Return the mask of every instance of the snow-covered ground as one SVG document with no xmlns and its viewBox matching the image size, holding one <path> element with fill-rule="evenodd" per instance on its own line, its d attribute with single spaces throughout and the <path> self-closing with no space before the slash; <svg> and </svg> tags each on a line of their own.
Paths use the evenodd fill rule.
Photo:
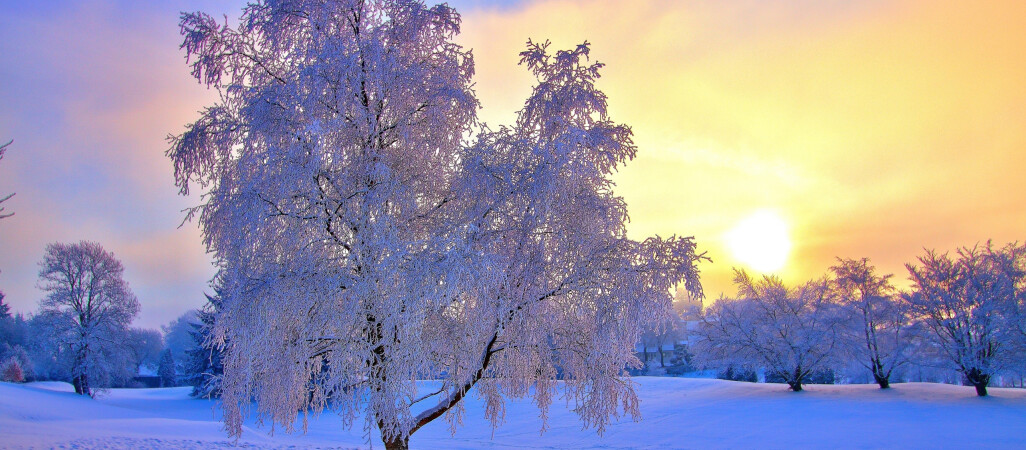
<svg viewBox="0 0 1026 450">
<path fill-rule="evenodd" d="M 976 398 L 973 388 L 925 383 L 899 384 L 884 392 L 871 385 L 809 386 L 804 393 L 792 393 L 780 384 L 754 384 L 705 379 L 650 378 L 636 378 L 644 416 L 639 423 L 626 418 L 611 426 L 602 438 L 590 430 L 582 430 L 579 421 L 561 402 L 552 406 L 548 431 L 540 436 L 541 421 L 529 399 L 508 404 L 506 423 L 494 431 L 483 418 L 481 402 L 471 397 L 464 425 L 452 437 L 445 422 L 440 420 L 415 433 L 410 447 L 456 449 L 483 448 L 838 448 L 1026 448 L 1026 390 L 992 388 L 989 398 Z M 268 434 L 269 427 L 251 422 L 237 444 L 224 436 L 214 401 L 189 399 L 189 388 L 145 389 L 116 389 L 95 400 L 74 395 L 66 383 L 35 383 L 24 385 L 0 383 L 0 448 L 217 448 L 221 447 L 266 448 L 368 447 L 359 423 L 353 431 L 342 430 L 340 419 L 330 413 L 311 420 L 307 434 Z M 376 432 L 371 435 L 375 448 L 382 448 Z"/>
</svg>

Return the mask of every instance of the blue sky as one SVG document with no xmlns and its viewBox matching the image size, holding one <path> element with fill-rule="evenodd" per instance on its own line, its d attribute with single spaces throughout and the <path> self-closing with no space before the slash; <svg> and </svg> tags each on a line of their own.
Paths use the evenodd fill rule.
<svg viewBox="0 0 1026 450">
<path fill-rule="evenodd" d="M 46 243 L 58 241 L 96 240 L 115 253 L 126 266 L 126 278 L 144 306 L 136 325 L 154 328 L 203 303 L 207 281 L 214 273 L 194 224 L 178 228 L 183 216 L 181 210 L 195 201 L 177 196 L 170 163 L 164 156 L 166 134 L 179 132 L 197 110 L 214 99 L 211 93 L 193 81 L 179 49 L 178 12 L 200 10 L 216 15 L 237 16 L 243 1 L 33 1 L 0 1 L 0 122 L 0 141 L 14 140 L 0 166 L 0 192 L 17 194 L 4 205 L 16 215 L 0 222 L 0 288 L 16 312 L 33 313 L 42 294 L 34 285 Z M 451 1 L 461 11 L 473 6 L 495 9 L 514 7 L 516 1 Z"/>
</svg>

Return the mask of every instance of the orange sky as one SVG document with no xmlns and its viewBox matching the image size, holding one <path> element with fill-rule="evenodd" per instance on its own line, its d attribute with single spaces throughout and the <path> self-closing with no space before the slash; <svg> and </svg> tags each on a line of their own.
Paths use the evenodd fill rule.
<svg viewBox="0 0 1026 450">
<path fill-rule="evenodd" d="M 1026 2 L 796 2 L 582 1 L 527 2 L 516 8 L 465 11 L 461 43 L 474 49 L 478 72 L 477 89 L 485 108 L 481 116 L 490 123 L 508 122 L 526 97 L 531 81 L 525 69 L 514 66 L 525 39 L 552 39 L 555 47 L 566 48 L 586 39 L 593 44 L 593 58 L 607 64 L 600 86 L 609 95 L 612 119 L 633 126 L 639 156 L 617 175 L 618 191 L 629 202 L 632 236 L 693 234 L 715 262 L 703 266 L 707 295 L 732 294 L 731 267 L 741 264 L 728 253 L 722 234 L 758 208 L 778 211 L 789 223 L 793 248 L 781 275 L 792 283 L 823 275 L 836 257 L 868 257 L 903 286 L 908 275 L 903 266 L 928 248 L 948 250 L 991 238 L 1000 243 L 1026 238 L 1026 122 Z"/>
<path fill-rule="evenodd" d="M 769 209 L 785 217 L 794 246 L 781 274 L 790 283 L 823 275 L 835 257 L 868 257 L 904 285 L 904 263 L 923 253 L 923 247 L 947 250 L 992 238 L 999 243 L 1026 239 L 1026 126 L 1026 2 L 928 2 L 865 0 L 673 0 L 451 0 L 464 16 L 461 42 L 474 49 L 483 120 L 508 124 L 527 96 L 532 79 L 516 62 L 527 38 L 554 40 L 554 48 L 567 48 L 589 39 L 596 59 L 607 64 L 599 86 L 608 93 L 613 119 L 633 126 L 639 156 L 617 175 L 617 192 L 627 199 L 632 217 L 631 236 L 693 234 L 715 262 L 703 265 L 703 282 L 710 297 L 733 293 L 730 268 L 739 264 L 729 253 L 723 235 L 752 212 Z M 31 313 L 38 308 L 37 265 L 48 242 L 98 241 L 124 261 L 127 278 L 144 306 L 137 324 L 153 328 L 203 304 L 213 270 L 194 224 L 179 228 L 183 209 L 199 199 L 178 197 L 166 152 L 166 134 L 179 132 L 215 95 L 190 78 L 179 43 L 178 11 L 196 9 L 236 18 L 243 0 L 184 0 L 169 2 L 38 0 L 0 3 L 0 143 L 15 140 L 0 166 L 0 195 L 18 194 L 3 205 L 17 214 L 0 222 L 0 288 L 16 312 Z"/>
</svg>

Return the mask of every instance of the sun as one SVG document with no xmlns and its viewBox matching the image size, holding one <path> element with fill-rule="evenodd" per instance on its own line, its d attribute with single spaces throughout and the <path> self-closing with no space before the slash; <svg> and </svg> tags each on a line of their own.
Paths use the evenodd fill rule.
<svg viewBox="0 0 1026 450">
<path fill-rule="evenodd" d="M 789 255 L 791 247 L 787 223 L 777 212 L 770 210 L 758 210 L 741 220 L 731 229 L 724 236 L 726 243 L 734 258 L 760 273 L 773 273 L 779 271 L 785 264 Z"/>
</svg>

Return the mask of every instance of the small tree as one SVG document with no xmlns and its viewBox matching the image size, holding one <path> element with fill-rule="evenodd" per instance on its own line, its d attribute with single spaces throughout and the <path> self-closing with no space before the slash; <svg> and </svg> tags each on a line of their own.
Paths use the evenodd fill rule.
<svg viewBox="0 0 1026 450">
<path fill-rule="evenodd" d="M 135 373 L 138 373 L 140 367 L 148 366 L 152 369 L 158 365 L 161 352 L 163 345 L 163 339 L 159 331 L 152 329 L 147 329 L 131 328 L 128 333 L 128 337 L 125 344 L 132 356 L 132 368 Z"/>
<path fill-rule="evenodd" d="M 186 380 L 194 387 L 190 395 L 194 397 L 211 398 L 220 397 L 221 393 L 220 385 L 223 374 L 222 351 L 213 338 L 216 315 L 220 307 L 220 293 L 214 296 L 206 295 L 208 302 L 198 315 L 200 323 L 193 325 L 194 329 L 191 333 L 196 345 L 187 352 L 187 371 Z"/>
<path fill-rule="evenodd" d="M 164 348 L 169 349 L 176 363 L 176 370 L 181 374 L 185 369 L 185 364 L 187 360 L 187 356 L 197 345 L 193 335 L 196 325 L 200 323 L 198 310 L 193 309 L 187 311 L 180 316 L 166 324 L 161 326 L 163 336 Z"/>
<path fill-rule="evenodd" d="M 989 240 L 986 245 L 960 248 L 953 257 L 930 250 L 918 259 L 919 265 L 907 264 L 915 290 L 903 297 L 915 316 L 925 324 L 947 361 L 965 377 L 966 382 L 974 386 L 979 396 L 986 396 L 991 377 L 1007 364 L 1010 356 L 1018 317 L 1016 313 L 1017 303 L 1021 301 L 1026 280 L 1026 246 L 1015 243 L 996 249 Z"/>
<path fill-rule="evenodd" d="M 3 365 L 3 381 L 20 383 L 24 381 L 24 375 L 20 363 L 14 358 L 9 358 Z"/>
<path fill-rule="evenodd" d="M 666 367 L 668 347 L 672 348 L 680 339 L 681 331 L 675 318 L 668 317 L 664 322 L 655 324 L 642 333 L 641 338 L 642 347 L 644 352 L 644 362 L 648 363 L 648 349 L 655 348 L 659 356 L 659 367 Z"/>
<path fill-rule="evenodd" d="M 831 284 L 835 297 L 842 306 L 847 341 L 843 348 L 859 363 L 871 372 L 874 380 L 882 389 L 888 389 L 893 372 L 910 361 L 909 323 L 904 305 L 897 300 L 895 291 L 889 280 L 891 275 L 877 275 L 874 268 L 866 258 L 859 260 L 838 258 L 838 265 L 831 267 L 833 277 Z"/>
<path fill-rule="evenodd" d="M 837 311 L 830 298 L 830 292 L 825 282 L 810 282 L 795 288 L 787 288 L 779 278 L 767 276 L 757 282 L 742 270 L 735 270 L 735 283 L 740 291 L 737 299 L 721 298 L 707 311 L 703 325 L 700 329 L 700 350 L 695 353 L 705 360 L 706 364 L 730 367 L 734 369 L 764 367 L 768 374 L 778 375 L 795 392 L 800 391 L 809 374 L 828 368 L 839 340 Z"/>
<path fill-rule="evenodd" d="M 139 303 L 123 278 L 123 266 L 112 253 L 104 250 L 98 243 L 85 241 L 75 244 L 54 243 L 47 245 L 39 276 L 39 286 L 47 295 L 40 303 L 40 315 L 49 330 L 48 336 L 54 343 L 53 348 L 62 355 L 76 392 L 83 395 L 92 395 L 94 385 L 109 385 L 112 379 L 127 376 L 123 362 L 131 359 L 124 346 L 128 333 L 128 326 L 139 310 Z"/>
<path fill-rule="evenodd" d="M 171 387 L 176 386 L 176 377 L 175 362 L 170 349 L 165 349 L 161 355 L 158 371 L 158 375 L 160 378 L 161 387 Z"/>
<path fill-rule="evenodd" d="M 5 296 L 2 291 L 0 293 L 0 320 L 9 318 L 11 317 L 9 305 L 4 302 Z"/>
</svg>

